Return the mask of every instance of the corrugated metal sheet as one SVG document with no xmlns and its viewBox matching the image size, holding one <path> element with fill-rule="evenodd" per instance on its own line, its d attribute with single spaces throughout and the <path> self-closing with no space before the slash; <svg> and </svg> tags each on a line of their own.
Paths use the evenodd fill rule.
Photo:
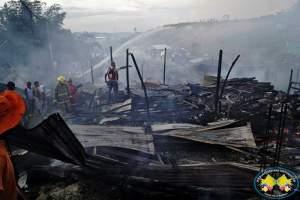
<svg viewBox="0 0 300 200">
<path fill-rule="evenodd" d="M 6 133 L 6 137 L 8 142 L 21 148 L 56 159 L 81 166 L 83 169 L 92 170 L 98 174 L 114 178 L 121 179 L 125 175 L 129 178 L 138 178 L 143 181 L 151 180 L 155 182 L 161 182 L 179 185 L 192 185 L 212 188 L 227 188 L 231 189 L 246 188 L 251 188 L 253 184 L 253 180 L 257 173 L 257 168 L 250 167 L 246 165 L 226 163 L 214 164 L 210 164 L 206 163 L 193 165 L 172 165 L 156 164 L 152 163 L 148 164 L 125 164 L 115 160 L 101 156 L 93 156 L 86 153 L 83 147 L 73 133 L 58 114 L 53 114 L 45 121 L 32 129 L 26 129 L 20 126 L 17 126 Z"/>
<path fill-rule="evenodd" d="M 6 133 L 6 138 L 9 143 L 19 147 L 45 156 L 81 166 L 83 168 L 95 168 L 95 166 L 100 167 L 104 165 L 108 165 L 111 163 L 119 163 L 119 162 L 104 157 L 100 159 L 101 158 L 96 157 L 86 154 L 85 150 L 73 133 L 65 123 L 59 114 L 53 114 L 47 119 L 33 129 L 26 129 L 21 126 L 17 126 Z"/>
</svg>

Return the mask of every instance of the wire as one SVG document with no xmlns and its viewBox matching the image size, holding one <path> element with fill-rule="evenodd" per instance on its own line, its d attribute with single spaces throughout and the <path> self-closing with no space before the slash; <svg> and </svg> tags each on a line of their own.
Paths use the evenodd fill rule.
<svg viewBox="0 0 300 200">
<path fill-rule="evenodd" d="M 31 11 L 29 7 L 25 4 L 26 3 L 21 0 L 20 1 L 31 14 L 36 17 L 36 18 L 41 19 L 41 18 Z M 31 16 L 31 18 L 32 18 L 32 17 Z"/>
</svg>

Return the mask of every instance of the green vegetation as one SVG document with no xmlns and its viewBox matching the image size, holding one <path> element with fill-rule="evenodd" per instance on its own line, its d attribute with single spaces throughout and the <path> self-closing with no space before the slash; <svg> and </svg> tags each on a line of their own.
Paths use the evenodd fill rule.
<svg viewBox="0 0 300 200">
<path fill-rule="evenodd" d="M 8 62 L 13 66 L 17 67 L 26 65 L 34 67 L 38 66 L 43 68 L 47 67 L 51 67 L 51 60 L 49 44 L 49 39 L 52 46 L 53 57 L 53 61 L 57 62 L 62 65 L 72 62 L 85 61 L 91 59 L 90 50 L 95 47 L 101 47 L 96 41 L 94 36 L 92 34 L 84 33 L 80 34 L 75 38 L 70 30 L 62 28 L 64 20 L 67 14 L 58 3 L 50 6 L 45 3 L 37 0 L 33 1 L 24 1 L 24 5 L 19 1 L 12 0 L 5 3 L 3 7 L 0 7 L 0 59 L 3 59 Z M 47 22 L 48 22 L 49 32 L 49 38 L 48 40 Z M 27 6 L 32 12 L 32 13 L 26 8 Z"/>
</svg>

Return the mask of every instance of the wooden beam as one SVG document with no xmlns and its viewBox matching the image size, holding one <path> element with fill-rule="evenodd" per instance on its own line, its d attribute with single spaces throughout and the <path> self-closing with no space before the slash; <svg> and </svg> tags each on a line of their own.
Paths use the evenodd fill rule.
<svg viewBox="0 0 300 200">
<path fill-rule="evenodd" d="M 255 154 L 250 153 L 237 148 L 230 146 L 224 146 L 227 148 L 237 151 L 241 153 L 255 157 L 261 159 L 261 156 L 259 156 Z"/>
</svg>

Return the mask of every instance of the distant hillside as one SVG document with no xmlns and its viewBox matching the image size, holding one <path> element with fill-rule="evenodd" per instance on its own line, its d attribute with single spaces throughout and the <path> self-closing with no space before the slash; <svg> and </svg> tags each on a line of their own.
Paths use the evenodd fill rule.
<svg viewBox="0 0 300 200">
<path fill-rule="evenodd" d="M 149 31 L 143 34 L 143 36 L 133 42 L 133 44 L 142 48 L 155 44 L 165 44 L 177 48 L 184 48 L 190 52 L 194 57 L 201 57 L 207 52 L 209 57 L 213 56 L 216 58 L 220 49 L 222 49 L 224 53 L 223 58 L 225 62 L 231 63 L 234 58 L 239 54 L 241 55 L 240 63 L 250 65 L 257 65 L 267 63 L 274 63 L 277 57 L 288 52 L 289 48 L 286 43 L 290 40 L 300 40 L 299 36 L 300 32 L 297 28 L 288 26 L 283 30 L 276 30 L 277 24 L 286 24 L 287 20 L 282 16 L 280 20 L 277 16 L 270 16 L 257 19 L 239 20 L 212 22 L 198 22 L 169 25 Z"/>
<path fill-rule="evenodd" d="M 167 25 L 153 29 L 143 33 L 134 33 L 118 46 L 113 46 L 114 56 L 114 60 L 121 65 L 125 62 L 125 49 L 128 48 L 135 56 L 139 66 L 147 61 L 147 68 L 144 64 L 145 77 L 151 81 L 149 78 L 161 80 L 163 67 L 163 61 L 162 56 L 152 55 L 146 49 L 151 45 L 167 45 L 174 49 L 184 48 L 191 54 L 186 57 L 182 56 L 180 61 L 167 61 L 167 67 L 172 68 L 173 76 L 167 75 L 169 79 L 183 78 L 182 75 L 187 73 L 186 68 L 193 64 L 187 61 L 196 58 L 201 58 L 206 54 L 211 58 L 218 59 L 219 54 L 219 50 L 223 50 L 223 62 L 231 64 L 238 55 L 242 55 L 241 56 L 231 74 L 230 77 L 255 77 L 260 81 L 272 82 L 276 89 L 286 90 L 288 83 L 291 69 L 294 69 L 294 81 L 297 76 L 296 70 L 300 68 L 300 1 L 293 8 L 287 12 L 281 12 L 274 15 L 263 16 L 259 18 L 240 20 L 221 21 L 209 22 L 197 22 L 173 24 Z M 209 73 L 198 65 L 194 66 L 195 72 L 187 71 L 193 74 L 194 80 L 187 79 L 186 82 L 199 82 L 203 75 L 214 75 L 216 66 L 208 66 L 214 68 Z M 108 65 L 109 57 L 97 64 L 102 75 Z M 133 69 L 131 75 L 133 80 L 139 80 Z M 223 68 L 221 76 L 225 76 L 229 68 Z M 109 52 L 108 45 L 105 52 Z"/>
</svg>

